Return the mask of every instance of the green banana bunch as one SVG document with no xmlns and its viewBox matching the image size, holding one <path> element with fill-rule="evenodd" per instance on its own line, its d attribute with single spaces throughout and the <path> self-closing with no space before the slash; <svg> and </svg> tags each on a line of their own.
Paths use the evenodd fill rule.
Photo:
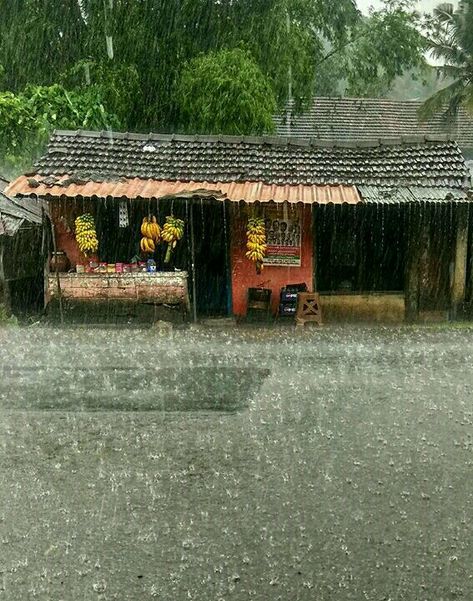
<svg viewBox="0 0 473 601">
<path fill-rule="evenodd" d="M 161 235 L 162 239 L 169 244 L 166 252 L 165 263 L 169 263 L 171 256 L 172 251 L 176 246 L 178 241 L 181 240 L 184 234 L 184 221 L 180 219 L 173 216 L 167 216 L 166 221 L 163 227 Z"/>
<path fill-rule="evenodd" d="M 179 240 L 183 237 L 184 233 L 184 221 L 180 219 L 176 218 L 172 216 L 167 216 L 165 224 L 162 230 L 162 239 L 168 243 L 172 243 Z"/>
</svg>

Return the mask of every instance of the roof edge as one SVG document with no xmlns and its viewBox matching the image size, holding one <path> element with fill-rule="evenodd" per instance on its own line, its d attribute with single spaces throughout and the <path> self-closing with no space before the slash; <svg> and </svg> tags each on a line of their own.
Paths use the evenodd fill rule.
<svg viewBox="0 0 473 601">
<path fill-rule="evenodd" d="M 220 135 L 195 135 L 150 133 L 146 134 L 129 132 L 86 130 L 54 130 L 52 136 L 60 138 L 70 137 L 81 138 L 97 138 L 113 140 L 133 140 L 167 142 L 201 142 L 205 143 L 248 144 L 277 146 L 320 147 L 360 148 L 384 146 L 441 143 L 456 143 L 454 137 L 450 135 L 419 135 L 401 136 L 395 139 L 391 138 L 380 138 L 358 142 L 338 140 L 323 141 L 319 138 L 300 138 L 292 136 L 242 136 Z"/>
</svg>

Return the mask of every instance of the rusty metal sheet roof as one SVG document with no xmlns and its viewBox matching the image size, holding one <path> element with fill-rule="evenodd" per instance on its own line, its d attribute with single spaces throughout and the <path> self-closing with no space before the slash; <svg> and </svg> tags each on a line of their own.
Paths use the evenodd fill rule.
<svg viewBox="0 0 473 601">
<path fill-rule="evenodd" d="M 227 199 L 234 202 L 282 202 L 312 204 L 358 204 L 361 199 L 356 187 L 348 185 L 288 185 L 266 184 L 262 182 L 192 182 L 131 178 L 125 178 L 113 181 L 71 183 L 67 175 L 52 181 L 37 175 L 33 178 L 22 176 L 10 184 L 7 191 L 11 196 L 60 197 L 74 198 L 78 197 L 119 198 L 140 199 L 174 197 L 188 198 L 205 196 L 223 200 Z"/>
<path fill-rule="evenodd" d="M 358 188 L 364 203 L 368 204 L 373 203 L 382 204 L 429 203 L 460 202 L 472 202 L 471 194 L 464 190 L 415 186 L 390 188 L 371 186 L 359 186 Z"/>
</svg>

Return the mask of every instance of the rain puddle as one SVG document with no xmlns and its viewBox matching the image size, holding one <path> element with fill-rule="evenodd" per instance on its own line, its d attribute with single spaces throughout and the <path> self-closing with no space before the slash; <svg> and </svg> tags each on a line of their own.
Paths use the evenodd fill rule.
<svg viewBox="0 0 473 601">
<path fill-rule="evenodd" d="M 42 369 L 9 367 L 3 371 L 0 387 L 0 405 L 3 409 L 20 410 L 89 411 L 164 411 L 168 412 L 185 411 L 202 411 L 233 412 L 244 409 L 270 373 L 269 369 L 230 367 L 201 367 L 197 366 L 137 369 L 133 368 L 101 368 L 75 368 L 52 367 Z"/>
</svg>

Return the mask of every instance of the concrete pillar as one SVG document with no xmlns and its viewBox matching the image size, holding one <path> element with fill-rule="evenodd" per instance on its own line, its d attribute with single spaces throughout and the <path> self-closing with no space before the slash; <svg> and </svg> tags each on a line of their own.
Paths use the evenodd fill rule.
<svg viewBox="0 0 473 601">
<path fill-rule="evenodd" d="M 451 313 L 452 318 L 456 319 L 463 303 L 465 302 L 467 269 L 468 247 L 469 206 L 465 204 L 456 206 L 456 225 L 455 248 L 453 277 L 451 293 L 451 304 L 452 308 Z"/>
</svg>

